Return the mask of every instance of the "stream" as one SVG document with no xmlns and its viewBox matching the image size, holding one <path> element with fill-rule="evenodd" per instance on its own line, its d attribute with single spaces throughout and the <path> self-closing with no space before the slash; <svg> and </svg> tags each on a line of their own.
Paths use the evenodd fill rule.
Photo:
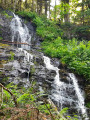
<svg viewBox="0 0 90 120">
<path fill-rule="evenodd" d="M 43 53 L 40 53 L 41 58 L 38 61 L 39 64 L 40 60 L 41 59 L 42 59 L 44 67 L 43 68 L 41 63 L 40 62 L 40 67 L 42 67 L 42 69 L 46 69 L 42 71 L 42 73 L 38 73 L 41 75 L 42 74 L 42 76 L 48 74 L 48 70 L 49 71 L 55 71 L 51 73 L 54 74 L 52 80 L 46 77 L 45 76 L 45 81 L 47 81 L 47 85 L 48 84 L 50 85 L 50 89 L 48 95 L 48 96 L 54 103 L 59 109 L 60 110 L 66 107 L 70 108 L 69 109 L 67 114 L 72 116 L 74 112 L 77 115 L 79 120 L 89 120 L 87 113 L 86 107 L 83 105 L 85 105 L 84 100 L 84 92 L 80 87 L 78 83 L 78 79 L 76 77 L 73 73 L 67 73 L 66 80 L 67 78 L 67 82 L 62 81 L 61 78 L 59 71 L 60 71 L 60 68 L 57 67 L 53 64 L 52 63 L 50 58 L 46 56 L 45 57 Z M 10 26 L 12 33 L 12 42 L 16 42 L 18 43 L 14 46 L 19 50 L 17 51 L 21 51 L 24 55 L 25 56 L 24 61 L 28 61 L 29 64 L 28 64 L 29 71 L 30 69 L 31 65 L 34 58 L 34 57 L 33 53 L 30 53 L 31 49 L 32 49 L 30 45 L 31 45 L 31 39 L 32 37 L 30 33 L 29 34 L 29 29 L 27 27 L 18 16 L 14 14 L 14 17 L 11 22 Z M 30 70 L 29 72 L 28 70 L 28 75 L 26 80 L 27 84 L 26 87 L 29 86 L 30 82 L 29 80 L 30 74 L 29 76 Z M 41 86 L 39 86 L 39 90 L 42 91 L 43 91 L 43 87 Z M 43 84 L 42 80 L 41 79 L 40 84 Z M 19 43 L 26 43 L 24 44 L 17 44 Z M 46 73 L 43 73 L 44 72 L 43 71 L 47 71 Z M 36 52 L 37 56 L 38 55 L 37 53 L 37 49 Z M 47 89 L 49 89 L 48 87 Z M 29 45 L 26 45 L 27 44 Z M 34 66 L 34 63 L 33 64 Z"/>
</svg>

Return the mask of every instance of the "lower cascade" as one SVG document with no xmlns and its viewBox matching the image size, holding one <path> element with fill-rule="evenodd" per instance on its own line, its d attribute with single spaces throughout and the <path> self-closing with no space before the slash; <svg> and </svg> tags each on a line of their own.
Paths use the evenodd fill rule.
<svg viewBox="0 0 90 120">
<path fill-rule="evenodd" d="M 67 78 L 69 81 L 69 84 L 67 84 L 63 82 L 60 81 L 59 70 L 58 68 L 53 66 L 54 65 L 51 65 L 50 60 L 51 59 L 45 56 L 44 57 L 44 62 L 47 68 L 47 69 L 51 69 L 56 71 L 56 75 L 54 79 L 54 83 L 53 81 L 52 86 L 50 97 L 57 105 L 57 106 L 61 108 L 61 109 L 68 106 L 69 108 L 70 110 L 71 108 L 70 113 L 71 111 L 74 112 L 74 110 L 77 111 L 78 115 L 82 114 L 80 115 L 84 117 L 82 118 L 85 118 L 85 120 L 88 120 L 86 109 L 84 105 L 84 98 L 80 89 L 78 85 L 77 80 L 74 74 L 72 73 L 68 73 L 68 78 Z M 79 115 L 79 119 L 82 120 L 82 119 Z M 70 81 L 72 81 L 72 85 L 70 82 Z"/>
<path fill-rule="evenodd" d="M 84 98 L 83 91 L 79 88 L 78 81 L 74 74 L 72 73 L 67 73 L 66 79 L 67 77 L 67 82 L 62 81 L 59 73 L 60 69 L 57 67 L 53 67 L 55 66 L 51 64 L 51 62 L 50 58 L 43 55 L 42 54 L 42 58 L 45 66 L 47 70 L 51 70 L 55 71 L 56 74 L 53 81 L 49 81 L 46 78 L 47 83 L 49 82 L 50 86 L 51 86 L 49 92 L 48 96 L 60 110 L 66 107 L 68 107 L 69 108 L 68 113 L 68 115 L 72 115 L 74 113 L 78 115 L 79 116 L 79 120 L 89 120 L 86 109 L 84 105 Z M 29 33 L 29 31 L 26 25 L 22 23 L 22 20 L 17 16 L 15 14 L 13 19 L 12 19 L 10 27 L 11 27 L 12 35 L 12 42 L 17 42 L 17 45 L 19 51 L 23 52 L 24 56 L 25 54 L 25 60 L 23 61 L 28 61 L 29 64 L 28 65 L 29 70 L 30 70 L 31 62 L 34 58 L 33 59 L 33 54 L 28 53 L 30 52 L 31 36 Z M 28 71 L 28 76 L 26 80 L 26 83 L 27 81 L 29 86 L 29 75 L 30 71 Z M 40 85 L 39 90 L 40 88 L 43 92 L 43 89 Z M 27 43 L 25 44 L 18 44 L 19 43 Z M 25 50 L 29 50 L 29 52 L 27 51 Z"/>
</svg>

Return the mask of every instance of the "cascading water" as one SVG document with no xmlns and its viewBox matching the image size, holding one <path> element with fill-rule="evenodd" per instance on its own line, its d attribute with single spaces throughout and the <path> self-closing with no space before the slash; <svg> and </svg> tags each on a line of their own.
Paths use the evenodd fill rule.
<svg viewBox="0 0 90 120">
<path fill-rule="evenodd" d="M 66 79 L 69 80 L 69 84 L 63 83 L 65 82 L 60 81 L 59 73 L 59 69 L 58 68 L 53 66 L 52 64 L 51 66 L 50 60 L 51 59 L 45 56 L 43 56 L 45 65 L 46 65 L 46 68 L 50 70 L 54 70 L 56 71 L 56 75 L 54 79 L 54 83 L 53 81 L 52 86 L 50 97 L 57 105 L 57 106 L 61 108 L 61 109 L 65 107 L 69 107 L 70 110 L 71 108 L 70 113 L 71 111 L 73 112 L 77 111 L 78 117 L 79 115 L 79 120 L 83 120 L 82 119 L 83 116 L 84 120 L 88 120 L 86 109 L 84 105 L 84 98 L 78 85 L 77 80 L 75 77 L 76 76 L 72 73 L 69 73 L 69 77 Z M 70 82 L 71 81 L 73 82 Z"/>
<path fill-rule="evenodd" d="M 10 25 L 12 34 L 12 43 L 15 43 L 19 51 L 23 52 L 23 53 L 25 57 L 24 58 L 24 62 L 28 62 L 28 76 L 26 82 L 29 83 L 29 79 L 30 67 L 31 60 L 33 59 L 33 55 L 32 55 L 25 50 L 30 50 L 31 38 L 31 34 L 30 36 L 29 31 L 26 25 L 22 23 L 22 21 L 18 16 L 14 14 L 14 18 L 12 20 Z"/>
<path fill-rule="evenodd" d="M 72 113 L 77 111 L 77 114 L 82 115 L 84 116 L 85 114 L 85 119 L 83 120 L 88 120 L 88 119 L 85 106 L 84 105 L 84 98 L 80 89 L 78 85 L 77 80 L 74 75 L 75 74 L 69 73 L 67 79 L 69 82 L 69 84 L 68 84 L 64 82 L 60 81 L 59 69 L 58 68 L 53 66 L 50 62 L 50 58 L 49 58 L 45 56 L 43 56 L 45 65 L 48 70 L 52 70 L 56 71 L 56 75 L 53 82 L 51 84 L 51 92 L 49 96 L 56 104 L 56 105 L 62 109 L 62 108 L 67 107 L 70 109 L 70 113 L 72 110 Z M 28 66 L 29 70 L 30 70 L 30 69 L 31 60 L 33 59 L 33 55 L 32 55 L 25 50 L 30 50 L 30 46 L 29 46 L 31 43 L 31 34 L 30 36 L 29 31 L 26 25 L 22 23 L 22 20 L 16 15 L 15 14 L 13 19 L 12 19 L 10 27 L 11 27 L 12 35 L 12 43 L 17 42 L 17 43 L 17 48 L 18 46 L 19 51 L 23 52 L 23 53 L 25 56 L 24 61 L 28 61 Z M 28 72 L 28 77 L 26 81 L 27 82 L 29 82 L 29 72 L 31 71 L 29 71 Z M 42 91 L 43 91 L 41 86 L 40 88 L 39 86 L 41 92 Z M 82 120 L 82 117 L 79 117 L 79 120 Z M 26 43 L 27 44 L 24 44 L 21 43 Z M 19 43 L 20 43 L 22 44 L 18 44 Z"/>
<path fill-rule="evenodd" d="M 84 102 L 84 98 L 80 89 L 79 88 L 76 77 L 75 76 L 73 73 L 69 73 L 69 75 L 73 82 L 74 88 L 75 89 L 78 101 L 77 108 L 78 106 L 81 110 L 82 115 L 85 115 L 86 119 L 84 120 L 87 120 L 87 114 L 86 109 L 84 105 L 85 103 Z"/>
<path fill-rule="evenodd" d="M 22 21 L 18 16 L 14 14 L 14 18 L 12 20 L 10 25 L 12 34 L 12 43 L 17 43 L 17 47 L 24 48 L 22 49 L 30 50 L 31 36 L 29 33 L 29 31 L 26 25 L 22 23 Z"/>
</svg>

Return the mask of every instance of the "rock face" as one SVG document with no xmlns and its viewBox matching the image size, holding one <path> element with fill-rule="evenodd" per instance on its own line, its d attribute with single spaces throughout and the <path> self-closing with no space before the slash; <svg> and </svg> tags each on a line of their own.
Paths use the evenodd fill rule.
<svg viewBox="0 0 90 120">
<path fill-rule="evenodd" d="M 29 73 L 28 74 L 29 69 L 28 67 L 29 63 L 23 59 L 26 57 L 24 56 L 23 52 L 18 52 L 20 51 L 9 46 L 5 46 L 5 45 L 3 46 L 7 48 L 4 48 L 2 46 L 4 44 L 0 44 L 1 45 L 0 51 L 1 49 L 0 57 L 0 64 L 4 67 L 0 68 L 1 70 L 1 74 L 2 72 L 1 76 L 3 73 L 2 80 L 0 80 L 1 83 L 6 84 L 13 82 L 14 84 L 18 84 L 21 83 L 24 87 L 24 84 L 27 82 L 23 79 L 26 78 L 27 78 L 27 77 Z M 12 56 L 11 52 L 13 49 L 13 52 L 14 50 L 13 55 L 14 53 L 13 58 L 12 60 Z M 22 64 L 26 65 L 25 66 L 25 68 L 22 68 Z M 3 49 L 2 51 L 2 47 Z M 7 80 L 4 80 L 5 79 Z"/>
<path fill-rule="evenodd" d="M 45 65 L 44 63 L 43 54 L 44 53 L 38 52 L 34 51 L 36 50 L 31 50 L 29 54 L 29 60 L 31 61 L 28 61 L 28 57 L 26 55 L 26 51 L 14 48 L 14 47 L 3 44 L 0 44 L 0 83 L 4 84 L 2 85 L 8 85 L 6 84 L 13 83 L 15 86 L 16 84 L 19 88 L 21 87 L 25 87 L 29 88 L 32 81 L 36 81 L 36 89 L 40 90 L 38 91 L 43 91 L 43 95 L 45 92 L 45 94 L 50 92 L 50 87 L 53 82 L 56 75 L 56 71 L 52 70 L 48 70 Z M 13 60 L 12 58 L 12 54 L 10 53 L 13 53 Z M 46 96 L 48 95 L 44 96 L 45 98 L 49 96 Z"/>
<path fill-rule="evenodd" d="M 11 36 L 10 25 L 9 27 L 11 19 L 12 16 L 8 18 L 8 16 L 4 15 L 3 16 L 4 12 L 2 15 L 2 10 L 0 10 L 0 37 L 2 37 L 4 41 L 5 40 L 11 40 Z M 8 14 L 7 13 L 7 15 L 8 15 Z"/>
</svg>

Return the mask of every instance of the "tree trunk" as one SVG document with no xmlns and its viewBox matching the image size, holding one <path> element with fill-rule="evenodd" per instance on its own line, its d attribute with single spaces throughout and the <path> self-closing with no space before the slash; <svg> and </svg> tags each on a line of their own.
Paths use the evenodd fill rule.
<svg viewBox="0 0 90 120">
<path fill-rule="evenodd" d="M 56 0 L 55 1 L 55 8 L 54 17 L 55 22 L 56 20 Z"/>
<path fill-rule="evenodd" d="M 51 16 L 50 15 L 51 15 L 50 10 L 50 0 L 49 0 L 49 20 Z"/>
<path fill-rule="evenodd" d="M 16 6 L 17 0 L 15 0 L 14 3 L 14 13 L 16 9 Z"/>
<path fill-rule="evenodd" d="M 45 0 L 45 14 L 47 18 L 47 8 L 48 4 L 47 6 L 47 0 Z"/>
<path fill-rule="evenodd" d="M 28 6 L 27 7 L 28 3 L 27 0 L 25 0 L 25 7 L 27 10 Z"/>
<path fill-rule="evenodd" d="M 32 8 L 31 6 L 32 13 L 34 11 L 33 6 L 34 8 L 34 0 L 32 0 Z"/>
<path fill-rule="evenodd" d="M 61 0 L 63 1 L 65 6 L 64 7 L 64 20 L 65 22 L 69 22 L 69 7 L 68 9 L 69 4 L 69 0 Z"/>
<path fill-rule="evenodd" d="M 82 0 L 82 23 L 84 26 L 84 0 Z"/>
<path fill-rule="evenodd" d="M 39 12 L 38 7 L 38 0 L 37 1 L 37 13 L 39 13 L 38 10 Z"/>
<path fill-rule="evenodd" d="M 90 0 L 88 0 L 87 5 L 88 3 L 88 7 L 90 10 Z"/>
<path fill-rule="evenodd" d="M 42 12 L 42 0 L 40 2 L 40 8 L 39 13 L 41 16 Z"/>
</svg>

